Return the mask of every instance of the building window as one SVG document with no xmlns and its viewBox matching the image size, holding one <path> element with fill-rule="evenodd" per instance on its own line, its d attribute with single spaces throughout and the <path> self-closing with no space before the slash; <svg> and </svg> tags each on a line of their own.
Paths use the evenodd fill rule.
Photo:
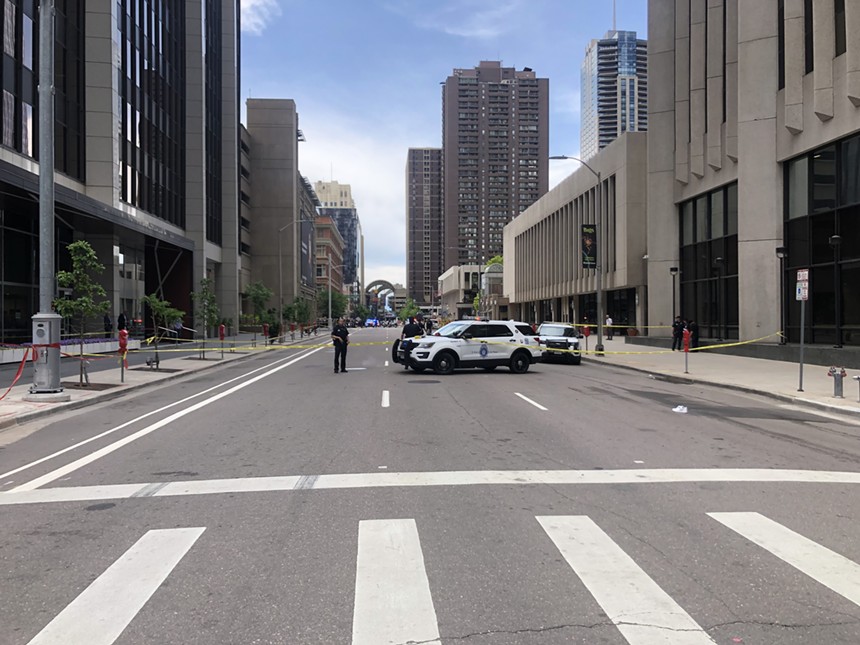
<svg viewBox="0 0 860 645">
<path fill-rule="evenodd" d="M 805 56 L 805 74 L 811 73 L 814 69 L 814 35 L 813 12 L 813 0 L 804 0 L 804 34 Z"/>
<path fill-rule="evenodd" d="M 847 49 L 846 21 L 845 10 L 845 0 L 834 0 L 835 37 L 835 57 L 846 53 Z"/>
</svg>

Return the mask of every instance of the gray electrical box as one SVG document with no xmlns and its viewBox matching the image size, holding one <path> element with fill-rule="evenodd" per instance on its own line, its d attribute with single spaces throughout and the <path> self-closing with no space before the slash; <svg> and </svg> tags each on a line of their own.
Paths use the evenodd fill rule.
<svg viewBox="0 0 860 645">
<path fill-rule="evenodd" d="M 30 389 L 30 393 L 54 393 L 63 391 L 60 381 L 60 324 L 63 317 L 52 313 L 37 313 L 32 317 L 33 331 L 33 348 L 36 353 L 33 363 L 34 367 L 33 384 Z"/>
</svg>

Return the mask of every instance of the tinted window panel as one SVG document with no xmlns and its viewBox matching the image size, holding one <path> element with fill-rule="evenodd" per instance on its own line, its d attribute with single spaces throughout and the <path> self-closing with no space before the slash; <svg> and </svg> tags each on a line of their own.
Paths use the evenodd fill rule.
<svg viewBox="0 0 860 645">
<path fill-rule="evenodd" d="M 813 212 L 819 212 L 836 208 L 836 159 L 835 148 L 831 146 L 813 154 Z"/>
<path fill-rule="evenodd" d="M 808 161 L 806 157 L 794 161 L 789 163 L 787 176 L 788 186 L 788 215 L 789 219 L 805 216 L 809 213 L 808 198 L 809 200 L 808 175 Z"/>
<path fill-rule="evenodd" d="M 846 141 L 842 144 L 841 167 L 841 197 L 840 201 L 844 205 L 860 203 L 860 136 Z"/>
</svg>

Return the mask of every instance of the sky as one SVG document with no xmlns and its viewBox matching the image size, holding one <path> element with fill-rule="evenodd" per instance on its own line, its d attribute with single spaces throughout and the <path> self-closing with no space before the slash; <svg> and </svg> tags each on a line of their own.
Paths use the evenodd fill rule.
<svg viewBox="0 0 860 645">
<path fill-rule="evenodd" d="M 306 141 L 299 144 L 299 171 L 312 182 L 334 180 L 351 185 L 365 239 L 366 284 L 379 279 L 406 285 L 406 218 L 405 173 L 408 147 L 441 147 L 442 127 L 441 85 L 455 68 L 473 68 L 482 60 L 500 60 L 505 67 L 532 68 L 539 77 L 550 79 L 550 155 L 579 155 L 580 69 L 588 43 L 612 29 L 613 0 L 242 0 L 241 99 L 254 98 L 293 98 Z M 616 29 L 637 31 L 640 38 L 647 38 L 647 0 L 616 0 Z M 550 161 L 550 188 L 579 166 L 574 161 Z"/>
</svg>

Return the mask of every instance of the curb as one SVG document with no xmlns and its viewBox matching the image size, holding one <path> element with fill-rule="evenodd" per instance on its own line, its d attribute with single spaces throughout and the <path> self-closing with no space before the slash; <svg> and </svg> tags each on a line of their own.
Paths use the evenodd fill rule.
<svg viewBox="0 0 860 645">
<path fill-rule="evenodd" d="M 756 389 L 752 387 L 711 381 L 693 378 L 688 376 L 680 376 L 662 373 L 654 370 L 628 365 L 610 364 L 594 358 L 590 358 L 583 356 L 584 360 L 591 364 L 628 370 L 651 375 L 660 380 L 673 383 L 696 385 L 709 385 L 714 387 L 756 395 L 792 404 L 817 408 L 825 411 L 860 416 L 860 407 L 846 407 L 784 394 Z"/>
</svg>

